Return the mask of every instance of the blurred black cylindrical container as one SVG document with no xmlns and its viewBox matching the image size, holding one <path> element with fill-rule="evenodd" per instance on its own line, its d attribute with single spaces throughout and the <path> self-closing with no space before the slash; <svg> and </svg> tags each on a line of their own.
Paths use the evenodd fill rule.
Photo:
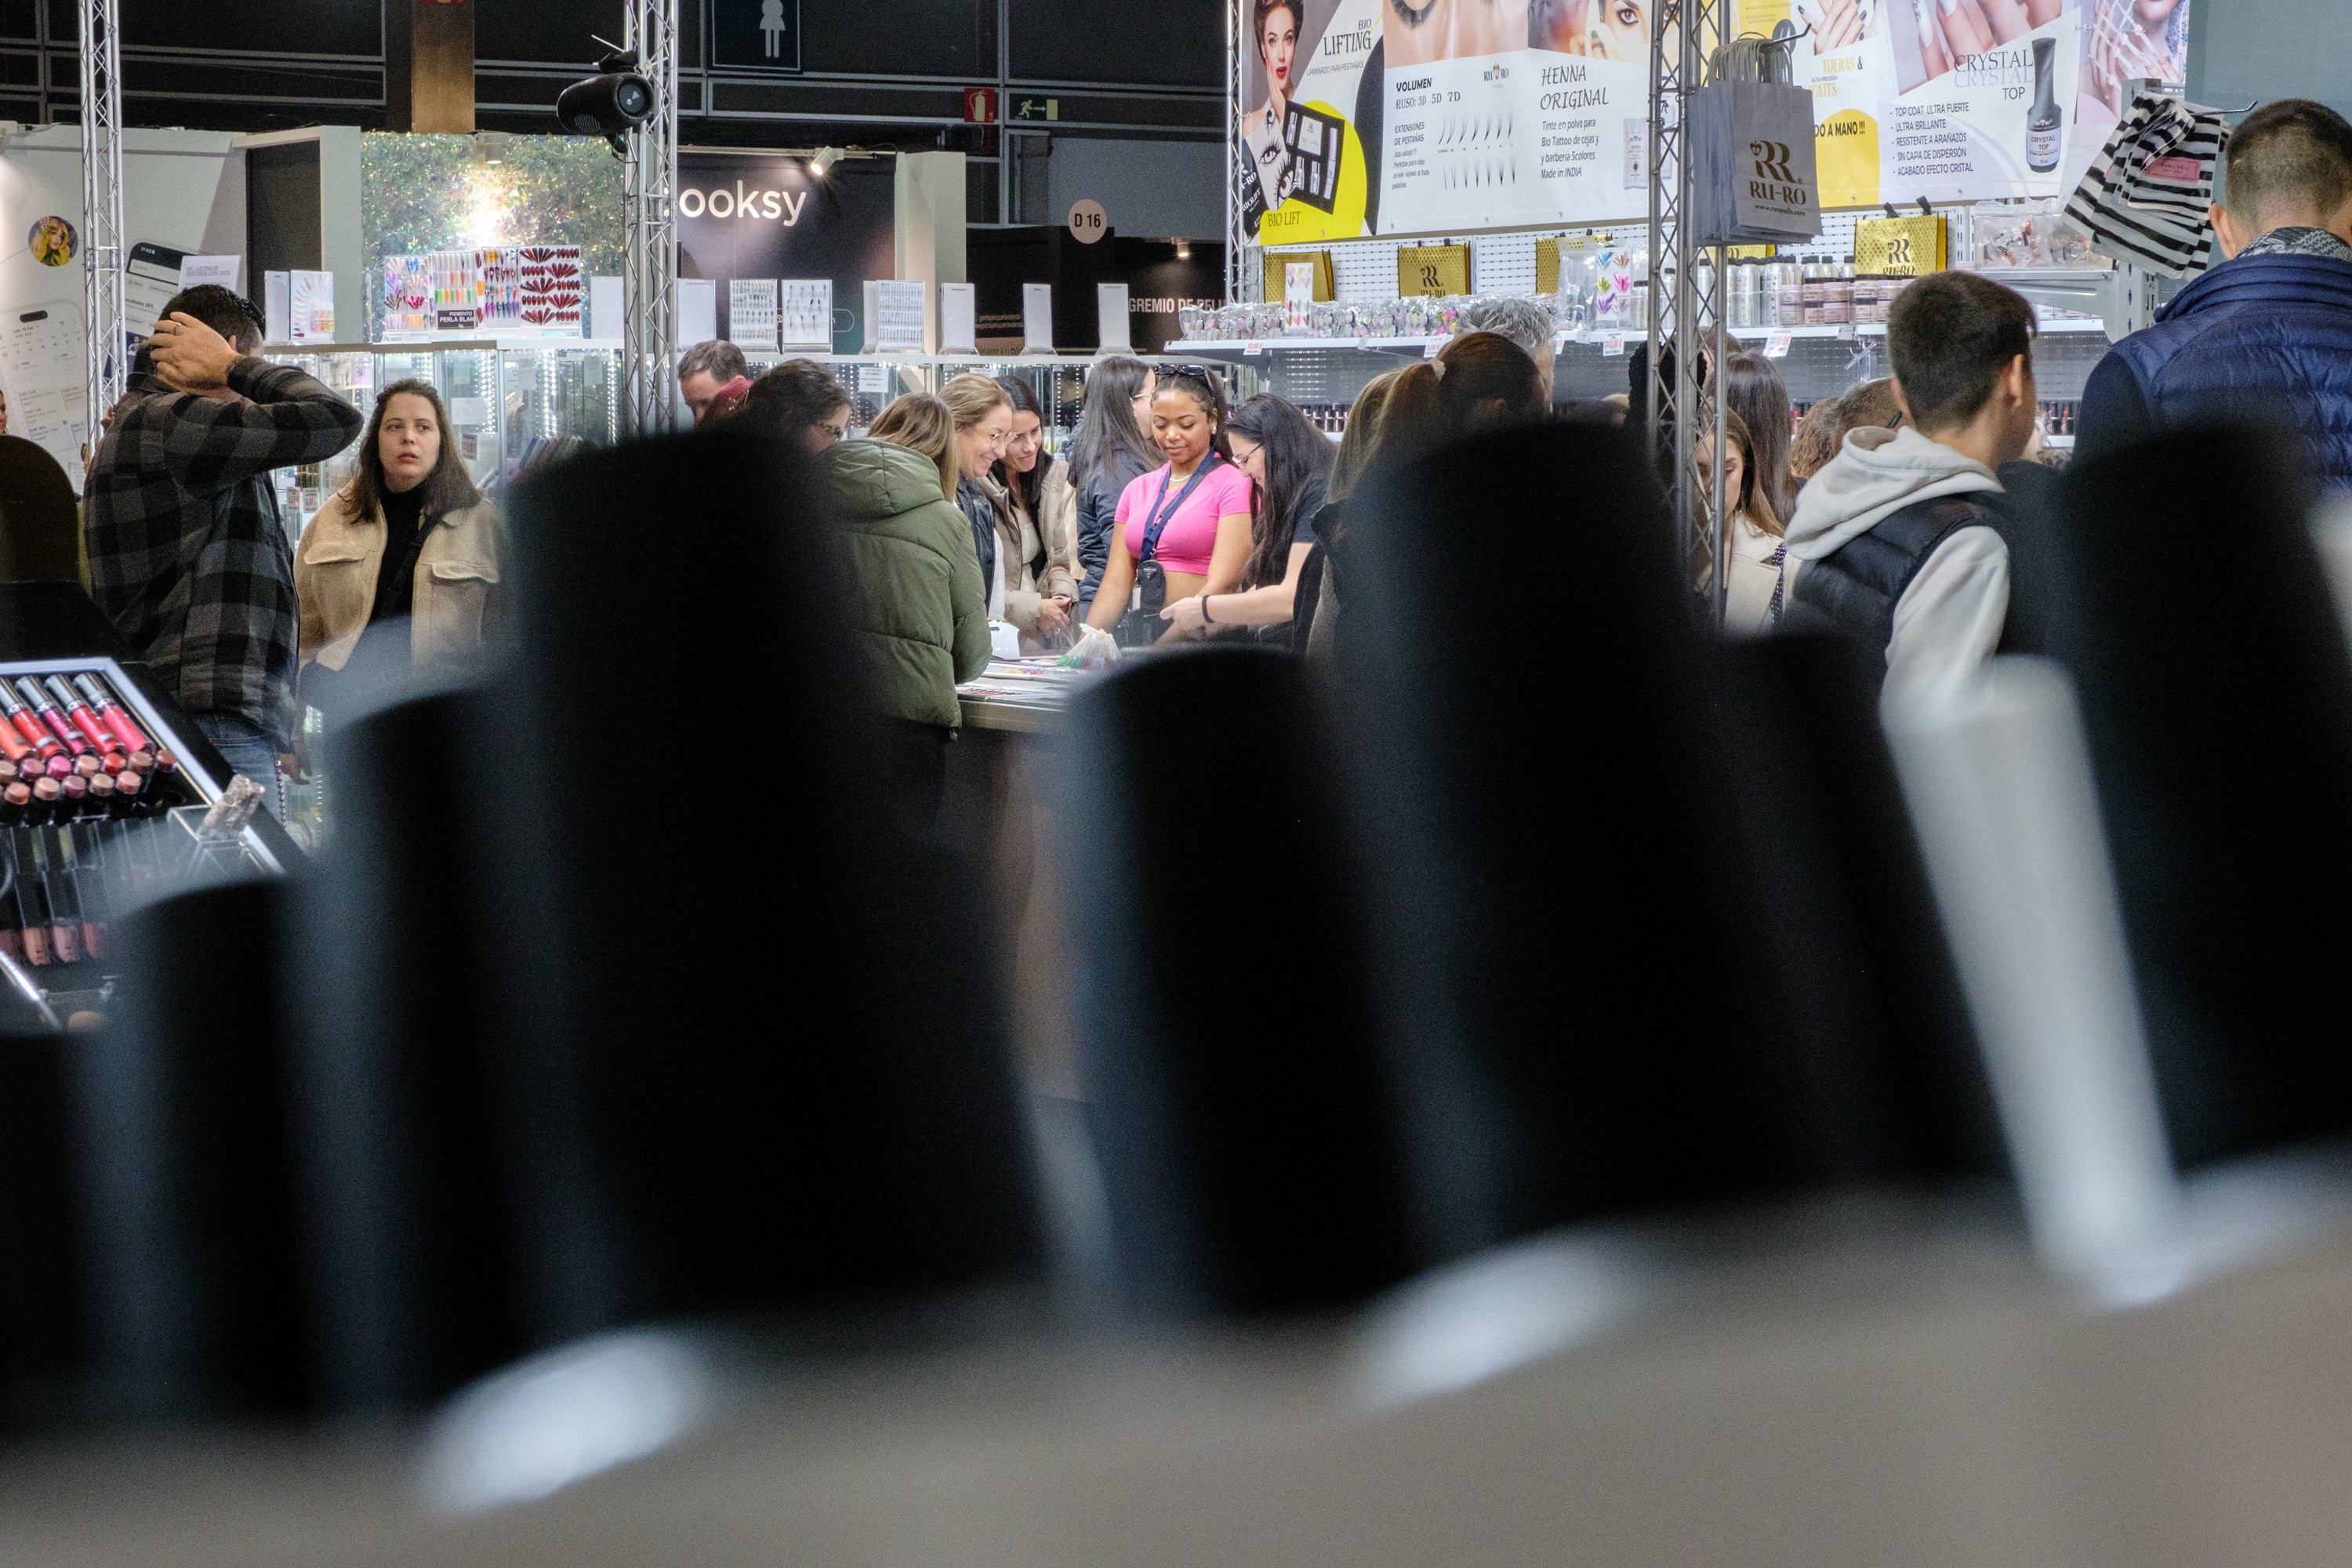
<svg viewBox="0 0 2352 1568">
<path fill-rule="evenodd" d="M 249 880 L 173 895 L 119 921 L 123 981 L 110 1024 L 69 1052 L 89 1283 L 94 1372 L 101 1405 L 126 1415 L 154 1419 L 287 1413 L 309 1407 L 314 1392 L 286 1098 L 289 1043 L 278 939 L 288 889 L 282 880 Z"/>
<path fill-rule="evenodd" d="M 1408 1273 L 1412 1256 L 1358 908 L 1322 733 L 1301 661 L 1279 653 L 1234 647 L 1163 658 L 1106 680 L 1073 702 L 1064 752 L 1069 763 L 1065 885 L 1074 889 L 1067 922 L 1077 970 L 1075 1003 L 1090 1121 L 1106 1180 L 1121 1285 L 1133 1303 L 1154 1311 L 1213 1314 L 1323 1307 L 1357 1299 Z"/>
<path fill-rule="evenodd" d="M 293 886 L 288 933 L 295 984 L 294 1131 L 302 1205 L 316 1261 L 312 1302 L 321 1325 L 320 1377 L 326 1398 L 338 1408 L 393 1407 L 439 1395 L 521 1351 L 512 1199 L 490 1128 L 489 937 L 483 856 L 506 808 L 479 780 L 468 748 L 486 730 L 481 695 L 460 689 L 417 696 L 347 721 L 329 737 L 335 828 L 314 872 Z"/>
<path fill-rule="evenodd" d="M 1742 811 L 1717 706 L 1725 700 L 1672 546 L 1672 525 L 1641 444 L 1619 429 L 1557 426 L 1490 435 L 1380 473 L 1357 490 L 1340 578 L 1339 676 L 1349 725 L 1340 742 L 1360 799 L 1356 856 L 1379 876 L 1385 990 L 1420 1220 L 1430 1249 L 1447 1256 L 1555 1225 L 1643 1209 L 1749 1200 L 1822 1184 L 1898 1174 L 1886 1135 L 1883 1075 L 1854 1050 L 1850 1024 L 1826 1029 L 1782 961 L 1752 816 Z M 1480 563 L 1475 594 L 1464 591 L 1465 563 Z"/>
<path fill-rule="evenodd" d="M 76 1407 L 89 1349 L 89 1301 L 69 1126 L 68 1078 L 71 1051 L 87 1047 L 86 1037 L 47 1032 L 16 1032 L 28 1021 L 11 1017 L 0 1028 L 0 1422 L 17 1426 L 38 1426 L 71 1414 Z"/>
<path fill-rule="evenodd" d="M 494 1131 L 512 1151 L 527 1335 L 543 1342 L 647 1315 L 809 1306 L 1036 1276 L 1044 1260 L 1027 1136 L 991 948 L 995 937 L 974 868 L 946 849 L 892 831 L 887 785 L 835 619 L 839 598 L 823 465 L 739 425 L 591 454 L 542 473 L 512 492 L 516 661 L 476 745 L 505 818 L 488 868 L 495 894 L 491 1032 L 499 1044 Z"/>
<path fill-rule="evenodd" d="M 2207 426 L 2181 429 L 2075 467 L 2057 488 L 2051 521 L 2035 531 L 2053 591 L 2049 647 L 2075 677 L 2160 1097 L 2176 1158 L 2187 1166 L 2352 1128 L 2352 1062 L 2337 1021 L 2343 954 L 2352 950 L 2352 842 L 2343 828 L 2352 800 L 2352 658 L 2309 531 L 2315 494 L 2306 455 L 2291 432 Z"/>
<path fill-rule="evenodd" d="M 1769 919 L 1750 947 L 1759 968 L 1775 964 L 1785 976 L 1801 1035 L 1814 1041 L 1819 1091 L 1843 1100 L 1842 1120 L 1853 1131 L 1851 1174 L 1931 1184 L 2008 1180 L 2011 1173 L 1986 1068 L 1878 710 L 1885 665 L 1878 651 L 1840 636 L 1790 635 L 1723 639 L 1714 654 L 1721 686 L 1715 706 L 1730 766 L 1730 795 Z"/>
</svg>

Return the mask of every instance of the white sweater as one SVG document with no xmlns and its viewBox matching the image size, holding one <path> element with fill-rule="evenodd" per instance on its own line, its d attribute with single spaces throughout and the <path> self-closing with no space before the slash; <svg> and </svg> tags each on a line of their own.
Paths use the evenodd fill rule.
<svg viewBox="0 0 2352 1568">
<path fill-rule="evenodd" d="M 2005 542 L 1990 527 L 1971 526 L 1956 531 L 1927 558 L 1895 606 L 1882 701 L 1889 708 L 1905 707 L 1948 695 L 1976 679 L 1997 648 L 2005 626 L 2009 596 L 2009 563 Z M 2002 489 L 1990 468 L 1915 431 L 1865 427 L 1850 432 L 1841 452 L 1805 485 L 1788 531 L 1792 594 L 1805 563 L 1824 558 L 1905 506 L 1923 500 Z"/>
</svg>

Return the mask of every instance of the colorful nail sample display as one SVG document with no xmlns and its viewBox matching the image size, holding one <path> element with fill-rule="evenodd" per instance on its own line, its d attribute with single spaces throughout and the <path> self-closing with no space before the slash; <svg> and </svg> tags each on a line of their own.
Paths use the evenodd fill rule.
<svg viewBox="0 0 2352 1568">
<path fill-rule="evenodd" d="M 174 807 L 202 804 L 171 752 L 158 749 L 105 674 L 88 671 L 61 674 L 0 676 L 0 951 L 35 968 L 105 960 L 113 912 L 162 891 L 176 879 L 178 872 L 163 862 L 169 837 L 151 830 L 152 821 Z"/>
</svg>

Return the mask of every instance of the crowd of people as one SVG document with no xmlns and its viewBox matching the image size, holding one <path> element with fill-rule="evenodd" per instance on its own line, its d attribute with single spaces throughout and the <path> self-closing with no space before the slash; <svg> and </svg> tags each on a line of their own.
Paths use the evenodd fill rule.
<svg viewBox="0 0 2352 1568">
<path fill-rule="evenodd" d="M 1221 374 L 1110 355 L 1090 368 L 1081 418 L 1065 453 L 1048 451 L 1044 411 L 1025 379 L 967 374 L 892 402 L 852 440 L 853 399 L 827 366 L 793 359 L 754 378 L 734 344 L 698 344 L 680 359 L 680 394 L 699 422 L 744 419 L 803 450 L 821 468 L 845 536 L 852 637 L 877 700 L 930 775 L 961 719 L 955 687 L 982 671 L 1003 625 L 1034 653 L 1103 634 L 1129 647 L 1240 637 L 1329 662 L 1340 658 L 1352 504 L 1368 477 L 1444 443 L 1554 417 L 1624 417 L 1625 405 L 1564 412 L 1554 405 L 1549 320 L 1531 301 L 1484 303 L 1433 359 L 1373 379 L 1356 397 L 1337 449 L 1294 405 L 1266 394 L 1230 407 Z M 464 661 L 496 619 L 500 522 L 458 459 L 439 395 L 417 381 L 385 388 L 365 426 L 351 403 L 299 370 L 261 360 L 258 313 L 229 289 L 200 286 L 170 301 L 91 465 L 85 522 L 93 596 L 234 766 L 268 785 L 293 738 L 296 692 L 323 707 L 371 643 L 395 665 Z M 1952 689 L 1998 652 L 2035 647 L 2034 586 L 2017 577 L 2016 544 L 2042 514 L 2033 308 L 1988 276 L 1953 271 L 1918 279 L 1889 311 L 1891 374 L 1812 405 L 1799 421 L 1773 362 L 1741 353 L 1708 374 L 1726 408 L 1727 578 L 1718 592 L 1728 630 L 1832 629 L 1885 651 L 1890 701 Z M 2088 380 L 2077 422 L 2079 451 L 2096 454 L 2168 427 L 2212 418 L 2260 419 L 2302 435 L 2318 477 L 2352 484 L 2352 123 L 2320 104 L 2285 100 L 2253 112 L 2228 143 L 2225 200 L 2211 215 L 2226 258 L 2111 351 Z M 331 458 L 362 437 L 354 475 L 291 549 L 267 482 L 269 469 Z M 1694 598 L 1717 599 L 1712 549 L 1693 559 Z"/>
</svg>

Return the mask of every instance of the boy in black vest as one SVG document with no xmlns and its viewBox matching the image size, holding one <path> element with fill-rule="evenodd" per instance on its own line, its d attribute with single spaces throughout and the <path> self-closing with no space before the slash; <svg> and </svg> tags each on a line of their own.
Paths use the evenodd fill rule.
<svg viewBox="0 0 2352 1568">
<path fill-rule="evenodd" d="M 1805 485 L 1786 537 L 1797 576 L 1783 629 L 1838 630 L 1885 649 L 1888 672 L 1883 695 L 1889 705 L 1933 698 L 1968 683 L 2001 644 L 2010 602 L 2010 559 L 1996 506 L 2002 488 L 1996 470 L 2021 457 L 2032 440 L 2038 407 L 2031 355 L 2035 313 L 2023 297 L 1982 277 L 1948 271 L 1922 279 L 1905 289 L 1889 314 L 1888 336 L 1901 427 L 1852 431 L 1839 454 Z"/>
</svg>

